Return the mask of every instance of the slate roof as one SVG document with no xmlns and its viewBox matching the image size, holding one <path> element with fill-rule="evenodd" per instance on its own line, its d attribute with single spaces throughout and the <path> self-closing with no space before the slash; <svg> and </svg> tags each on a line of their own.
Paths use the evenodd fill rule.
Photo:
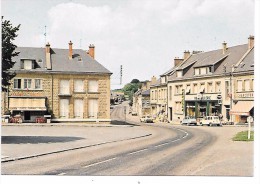
<svg viewBox="0 0 260 184">
<path fill-rule="evenodd" d="M 23 71 L 20 67 L 20 63 L 21 59 L 31 59 L 35 60 L 38 66 L 38 68 L 30 70 L 26 70 L 26 72 L 46 72 L 46 73 L 50 72 L 55 73 L 55 72 L 60 73 L 93 73 L 112 74 L 111 72 L 95 60 L 90 57 L 86 52 L 86 51 L 79 49 L 73 49 L 73 59 L 69 60 L 68 56 L 69 50 L 65 49 L 51 48 L 51 55 L 52 69 L 47 71 L 46 66 L 46 61 L 45 48 L 22 47 L 17 47 L 16 51 L 20 52 L 20 54 L 12 59 L 16 62 L 12 69 L 17 71 L 15 72 L 19 72 Z M 78 60 L 81 58 L 81 61 Z"/>
<path fill-rule="evenodd" d="M 242 60 L 237 66 L 234 71 L 235 72 L 243 72 L 254 71 L 254 48 L 250 50 L 250 51 Z"/>
<path fill-rule="evenodd" d="M 226 68 L 226 73 L 231 72 L 232 68 L 232 65 L 236 65 L 248 50 L 248 46 L 247 44 L 243 44 L 243 45 L 234 46 L 228 48 L 225 54 L 223 54 L 223 50 L 221 49 L 211 51 L 207 52 L 197 53 L 199 54 L 193 54 L 184 62 L 182 64 L 177 70 L 183 70 L 187 69 L 186 73 L 184 73 L 183 77 L 177 78 L 175 74 L 170 76 L 168 81 L 179 80 L 190 78 L 194 77 L 194 68 L 198 67 L 211 66 L 216 65 L 215 69 L 213 73 L 214 74 L 206 74 L 209 75 L 219 75 L 224 74 L 223 72 L 224 65 Z"/>
<path fill-rule="evenodd" d="M 150 89 L 148 90 L 146 90 L 142 92 L 142 95 L 145 96 L 149 96 L 150 94 Z"/>
</svg>

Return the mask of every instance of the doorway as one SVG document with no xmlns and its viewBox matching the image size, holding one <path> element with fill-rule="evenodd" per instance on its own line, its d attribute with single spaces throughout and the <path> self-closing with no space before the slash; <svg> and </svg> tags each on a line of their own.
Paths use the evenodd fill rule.
<svg viewBox="0 0 260 184">
<path fill-rule="evenodd" d="M 30 120 L 31 115 L 30 111 L 24 111 L 24 119 L 25 121 Z"/>
</svg>

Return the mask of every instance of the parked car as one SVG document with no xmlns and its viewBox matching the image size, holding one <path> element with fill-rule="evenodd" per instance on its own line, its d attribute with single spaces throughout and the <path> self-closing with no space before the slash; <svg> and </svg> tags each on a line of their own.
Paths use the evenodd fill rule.
<svg viewBox="0 0 260 184">
<path fill-rule="evenodd" d="M 153 123 L 153 118 L 150 116 L 143 116 L 140 118 L 140 122 L 149 123 Z"/>
<path fill-rule="evenodd" d="M 137 116 L 137 112 L 133 111 L 132 112 L 132 116 Z"/>
<path fill-rule="evenodd" d="M 200 125 L 203 125 L 201 126 L 206 125 L 211 126 L 215 125 L 220 126 L 222 125 L 220 120 L 218 116 L 206 116 L 206 117 L 200 120 Z"/>
<path fill-rule="evenodd" d="M 186 116 L 183 120 L 182 119 L 181 125 L 188 125 L 186 126 L 193 125 L 197 125 L 197 121 L 195 117 Z"/>
</svg>

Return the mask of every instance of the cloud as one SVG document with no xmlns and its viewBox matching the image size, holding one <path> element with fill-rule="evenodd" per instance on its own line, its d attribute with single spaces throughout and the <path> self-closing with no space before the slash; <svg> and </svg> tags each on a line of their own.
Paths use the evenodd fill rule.
<svg viewBox="0 0 260 184">
<path fill-rule="evenodd" d="M 132 78 L 138 78 L 142 80 L 149 79 L 153 75 L 159 75 L 163 73 L 171 67 L 173 58 L 176 56 L 182 57 L 182 51 L 188 49 L 203 50 L 212 49 L 213 39 L 221 43 L 223 38 L 241 37 L 242 34 L 246 35 L 250 34 L 253 29 L 253 16 L 254 2 L 246 0 L 218 0 L 214 1 L 210 0 L 166 0 L 162 1 L 154 0 L 132 0 L 119 2 L 115 7 L 108 4 L 102 4 L 94 6 L 72 2 L 59 4 L 51 8 L 48 13 L 48 18 L 50 22 L 48 27 L 49 31 L 48 38 L 52 46 L 62 48 L 67 48 L 70 39 L 74 44 L 74 48 L 88 49 L 88 45 L 93 42 L 96 46 L 96 59 L 109 69 L 116 74 L 119 72 L 120 65 L 123 65 L 124 77 L 125 82 L 131 81 Z M 234 32 L 239 32 L 236 37 Z"/>
</svg>

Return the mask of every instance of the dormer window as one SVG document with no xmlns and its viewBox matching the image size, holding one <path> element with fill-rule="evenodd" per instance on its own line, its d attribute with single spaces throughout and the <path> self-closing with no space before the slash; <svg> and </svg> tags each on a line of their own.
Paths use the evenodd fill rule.
<svg viewBox="0 0 260 184">
<path fill-rule="evenodd" d="M 202 75 L 211 74 L 212 72 L 212 68 L 210 65 L 209 67 L 205 67 L 195 68 L 194 71 L 194 75 Z"/>
<path fill-rule="evenodd" d="M 34 60 L 21 60 L 21 69 L 30 70 L 30 69 L 34 69 Z"/>
<path fill-rule="evenodd" d="M 177 78 L 182 77 L 182 71 L 177 71 L 176 76 Z"/>
</svg>

